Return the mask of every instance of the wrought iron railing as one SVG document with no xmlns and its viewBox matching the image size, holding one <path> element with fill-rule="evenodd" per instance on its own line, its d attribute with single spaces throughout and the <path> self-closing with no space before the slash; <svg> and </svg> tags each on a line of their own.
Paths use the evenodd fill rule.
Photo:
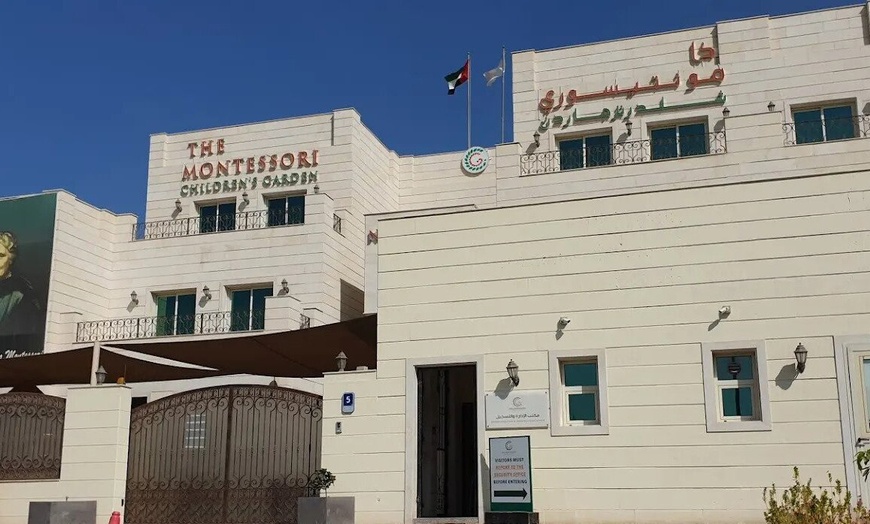
<svg viewBox="0 0 870 524">
<path fill-rule="evenodd" d="M 310 327 L 311 318 L 304 314 L 300 314 L 300 329 L 305 329 L 310 328 Z"/>
<path fill-rule="evenodd" d="M 342 230 L 342 218 L 337 215 L 338 214 L 333 214 L 333 227 L 334 231 L 340 234 L 341 234 Z"/>
<path fill-rule="evenodd" d="M 172 336 L 220 334 L 235 332 L 256 331 L 264 329 L 265 319 L 265 311 L 257 309 L 250 311 L 200 313 L 191 315 L 121 318 L 81 322 L 77 324 L 76 341 L 82 342 L 128 340 Z"/>
<path fill-rule="evenodd" d="M 782 125 L 784 134 L 784 145 L 790 145 L 845 140 L 856 138 L 870 138 L 870 115 L 861 114 L 850 118 L 835 118 L 796 122 L 787 122 Z"/>
<path fill-rule="evenodd" d="M 648 139 L 619 142 L 606 146 L 591 146 L 574 150 L 552 151 L 522 155 L 520 159 L 521 167 L 521 176 L 612 165 L 623 165 L 694 156 L 720 154 L 727 152 L 725 130 L 698 135 L 684 135 L 671 139 Z"/>
<path fill-rule="evenodd" d="M 138 223 L 133 226 L 132 236 L 133 240 L 140 240 L 181 237 L 229 231 L 252 230 L 289 225 L 300 225 L 305 223 L 304 206 L 291 206 L 283 211 L 265 210 L 233 213 L 228 215 L 197 217 Z"/>
<path fill-rule="evenodd" d="M 0 480 L 21 480 L 56 479 L 60 476 L 65 410 L 65 399 L 36 393 L 9 393 L 0 395 Z"/>
</svg>

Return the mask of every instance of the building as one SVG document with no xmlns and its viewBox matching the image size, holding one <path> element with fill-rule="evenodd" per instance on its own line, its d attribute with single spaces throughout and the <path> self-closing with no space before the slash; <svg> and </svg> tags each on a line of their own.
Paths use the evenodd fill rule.
<svg viewBox="0 0 870 524">
<path fill-rule="evenodd" d="M 512 54 L 514 143 L 411 158 L 393 153 L 368 130 L 354 110 L 217 129 L 151 136 L 145 221 L 96 209 L 63 191 L 0 203 L 14 217 L 26 206 L 42 206 L 41 262 L 27 266 L 45 309 L 44 350 L 52 353 L 96 342 L 103 345 L 221 339 L 330 325 L 377 313 L 377 368 L 330 373 L 314 381 L 279 376 L 279 385 L 323 395 L 322 463 L 339 478 L 329 494 L 355 496 L 356 522 L 389 524 L 431 518 L 480 520 L 495 500 L 490 485 L 489 438 L 530 436 L 533 508 L 545 522 L 761 521 L 763 487 L 789 483 L 793 465 L 816 480 L 829 472 L 863 494 L 852 460 L 858 438 L 869 437 L 861 378 L 864 349 L 869 348 L 866 235 L 870 118 L 868 5 L 792 15 L 729 21 L 695 29 L 559 49 Z M 269 382 L 273 377 L 234 376 L 159 383 L 129 381 L 137 405 L 203 386 Z M 8 357 L 40 350 L 32 339 L 7 344 Z M 516 398 L 534 423 L 509 422 Z M 794 352 L 799 343 L 808 353 L 805 371 L 797 373 Z M 342 413 L 345 392 L 355 394 L 354 413 Z M 520 383 L 514 384 L 505 369 L 511 361 Z M 526 504 L 528 492 L 506 502 Z M 63 395 L 64 386 L 42 389 Z"/>
<path fill-rule="evenodd" d="M 792 467 L 799 466 L 802 478 L 826 483 L 828 471 L 866 501 L 867 485 L 857 476 L 852 458 L 869 428 L 863 378 L 870 341 L 868 330 L 867 176 L 870 163 L 870 91 L 867 87 L 868 5 L 779 17 L 758 17 L 689 30 L 554 50 L 513 53 L 514 143 L 496 147 L 495 203 L 475 202 L 477 208 L 369 216 L 369 228 L 378 230 L 366 264 L 366 310 L 378 314 L 378 369 L 326 375 L 323 462 L 339 479 L 331 493 L 356 496 L 357 522 L 410 523 L 419 518 L 468 517 L 474 523 L 496 502 L 528 502 L 525 491 L 498 497 L 491 487 L 493 437 L 531 436 L 531 486 L 526 484 L 542 522 L 755 522 L 763 520 L 763 488 L 791 484 Z M 342 416 L 339 406 L 344 392 L 355 392 L 356 413 Z M 795 350 L 809 354 L 802 373 L 797 368 Z M 505 368 L 517 366 L 520 383 L 514 387 Z"/>
</svg>

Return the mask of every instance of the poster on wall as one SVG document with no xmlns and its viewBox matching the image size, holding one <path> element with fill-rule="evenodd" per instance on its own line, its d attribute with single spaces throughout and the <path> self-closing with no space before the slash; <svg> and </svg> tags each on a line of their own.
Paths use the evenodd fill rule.
<svg viewBox="0 0 870 524">
<path fill-rule="evenodd" d="M 0 358 L 9 358 L 43 352 L 45 336 L 46 315 L 55 222 L 56 194 L 46 194 L 0 201 Z"/>
</svg>

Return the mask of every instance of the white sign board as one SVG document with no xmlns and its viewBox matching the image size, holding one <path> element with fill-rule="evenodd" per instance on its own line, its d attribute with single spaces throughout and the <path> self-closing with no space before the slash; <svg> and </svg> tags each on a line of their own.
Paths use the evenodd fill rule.
<svg viewBox="0 0 870 524">
<path fill-rule="evenodd" d="M 549 428 L 549 400 L 547 391 L 510 391 L 505 397 L 490 393 L 485 396 L 485 420 L 487 429 L 530 428 Z"/>
<path fill-rule="evenodd" d="M 502 437 L 489 439 L 490 449 L 490 499 L 492 511 L 532 511 L 532 490 L 530 452 L 530 437 L 525 436 L 517 437 Z"/>
</svg>

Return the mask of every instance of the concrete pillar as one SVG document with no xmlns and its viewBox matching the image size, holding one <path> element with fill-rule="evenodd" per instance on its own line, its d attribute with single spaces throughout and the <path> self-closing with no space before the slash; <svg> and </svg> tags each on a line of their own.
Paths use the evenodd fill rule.
<svg viewBox="0 0 870 524">
<path fill-rule="evenodd" d="M 124 514 L 122 502 L 125 497 L 130 426 L 131 392 L 129 387 L 117 385 L 104 385 L 70 388 L 67 396 L 60 482 L 56 500 L 95 500 L 97 504 L 97 523 L 107 522 L 113 511 L 119 511 Z"/>
</svg>

